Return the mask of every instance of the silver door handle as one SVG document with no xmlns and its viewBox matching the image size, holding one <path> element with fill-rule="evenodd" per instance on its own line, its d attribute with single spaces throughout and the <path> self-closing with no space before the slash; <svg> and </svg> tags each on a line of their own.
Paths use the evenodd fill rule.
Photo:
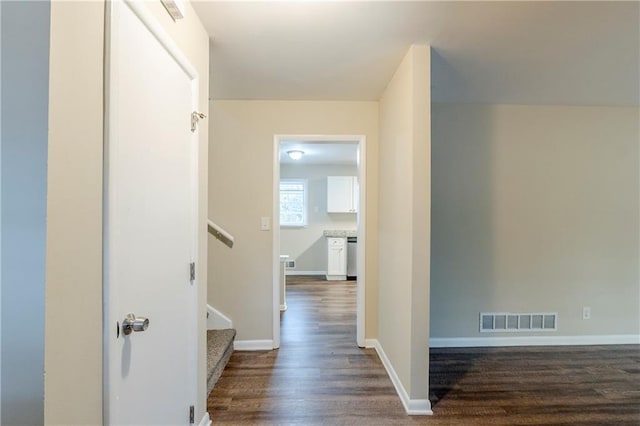
<svg viewBox="0 0 640 426">
<path fill-rule="evenodd" d="M 132 331 L 139 332 L 144 331 L 148 328 L 149 324 L 149 319 L 142 317 L 136 317 L 133 313 L 128 313 L 122 323 L 122 331 L 124 335 L 129 335 Z"/>
</svg>

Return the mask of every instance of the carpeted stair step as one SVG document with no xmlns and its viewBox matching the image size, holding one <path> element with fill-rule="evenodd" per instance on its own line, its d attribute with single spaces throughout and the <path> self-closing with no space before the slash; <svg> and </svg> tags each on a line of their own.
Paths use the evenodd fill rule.
<svg viewBox="0 0 640 426">
<path fill-rule="evenodd" d="M 233 352 L 233 344 L 236 333 L 236 329 L 224 329 L 222 330 L 207 330 L 207 394 L 209 394 L 222 373 Z"/>
</svg>

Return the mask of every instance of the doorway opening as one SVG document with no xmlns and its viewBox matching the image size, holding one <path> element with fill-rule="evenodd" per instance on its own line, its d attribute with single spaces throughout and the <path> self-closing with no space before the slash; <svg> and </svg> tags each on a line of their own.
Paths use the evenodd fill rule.
<svg viewBox="0 0 640 426">
<path fill-rule="evenodd" d="M 356 294 L 356 344 L 361 347 L 365 347 L 365 300 L 366 278 L 365 269 L 366 249 L 366 139 L 364 135 L 274 135 L 273 182 L 273 341 L 274 349 L 280 347 L 280 317 L 281 309 L 286 309 L 286 285 L 283 280 L 284 266 L 283 261 L 296 262 L 296 269 L 312 275 L 322 274 L 331 279 L 331 272 L 324 262 L 322 267 L 315 266 L 320 258 L 326 263 L 328 255 L 323 226 L 331 227 L 335 230 L 355 230 L 356 248 L 351 252 L 356 254 L 356 263 L 348 266 L 357 271 Z M 355 190 L 352 194 L 354 201 L 353 211 L 343 210 L 339 213 L 328 214 L 326 192 L 321 193 L 326 198 L 324 203 L 309 203 L 308 191 L 309 179 L 297 177 L 287 171 L 281 174 L 281 162 L 285 166 L 291 164 L 290 160 L 281 161 L 289 151 L 301 151 L 303 156 L 316 157 L 312 162 L 330 164 L 325 173 L 334 173 L 341 178 L 352 177 Z M 281 177 L 286 184 L 283 190 L 291 191 L 292 197 L 303 201 L 304 207 L 300 209 L 300 205 L 292 207 L 291 214 L 283 215 L 284 221 L 292 229 L 301 230 L 315 242 L 305 255 L 298 260 L 293 253 L 282 253 L 280 198 Z M 335 225 L 311 225 L 308 219 L 323 215 L 336 217 Z M 332 184 L 327 184 L 327 174 L 320 179 L 325 188 Z M 316 177 L 325 172 L 316 169 Z M 313 185 L 317 187 L 319 183 L 317 177 Z M 344 241 L 344 250 L 346 254 L 346 235 Z M 292 256 L 282 259 L 280 254 Z M 353 163 L 348 159 L 353 155 Z M 337 274 L 335 279 L 343 278 Z M 344 256 L 345 266 L 348 259 Z"/>
</svg>

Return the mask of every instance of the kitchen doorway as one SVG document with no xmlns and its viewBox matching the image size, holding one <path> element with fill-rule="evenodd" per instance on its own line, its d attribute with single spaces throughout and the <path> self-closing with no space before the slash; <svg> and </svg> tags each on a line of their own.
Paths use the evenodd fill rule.
<svg viewBox="0 0 640 426">
<path fill-rule="evenodd" d="M 301 151 L 298 155 L 315 156 L 317 162 L 331 163 L 331 151 L 334 158 L 343 158 L 343 164 L 352 151 L 355 160 L 355 164 L 352 189 L 350 193 L 353 200 L 353 211 L 349 211 L 349 206 L 332 207 L 306 203 L 303 214 L 295 207 L 285 219 L 289 224 L 304 229 L 307 224 L 305 214 L 310 216 L 322 214 L 322 210 L 332 209 L 337 212 L 336 217 L 342 216 L 345 224 L 350 222 L 345 218 L 356 216 L 355 229 L 349 236 L 357 237 L 356 255 L 357 259 L 355 267 L 357 271 L 356 298 L 356 344 L 361 347 L 365 347 L 365 302 L 366 276 L 365 272 L 366 242 L 365 228 L 366 220 L 366 139 L 364 135 L 276 135 L 274 137 L 273 186 L 273 334 L 274 347 L 280 347 L 280 310 L 287 307 L 283 296 L 286 294 L 286 286 L 283 281 L 283 261 L 296 259 L 281 259 L 280 186 L 282 179 L 292 176 L 284 173 L 281 177 L 281 155 L 296 155 L 295 151 Z M 290 191 L 295 195 L 295 191 L 301 190 L 308 194 L 306 187 L 308 180 L 291 178 L 287 183 L 285 190 Z M 344 170 L 349 170 L 345 163 L 343 169 L 335 168 L 333 172 L 341 178 L 349 177 Z M 306 270 L 307 274 L 331 274 L 331 270 Z M 347 235 L 344 237 L 344 254 L 347 250 Z M 340 188 L 350 188 L 343 182 L 338 182 Z M 323 184 L 330 186 L 329 180 L 324 176 Z M 345 254 L 345 272 L 347 259 Z M 342 279 L 338 274 L 335 279 Z M 318 246 L 315 253 L 318 257 Z"/>
</svg>

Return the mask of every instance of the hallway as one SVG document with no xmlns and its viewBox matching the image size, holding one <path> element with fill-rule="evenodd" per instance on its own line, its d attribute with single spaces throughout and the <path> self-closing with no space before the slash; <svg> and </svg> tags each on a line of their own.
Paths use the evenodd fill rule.
<svg viewBox="0 0 640 426">
<path fill-rule="evenodd" d="M 408 418 L 393 386 L 376 354 L 374 349 L 361 349 L 356 346 L 356 281 L 327 282 L 317 277 L 303 277 L 289 276 L 287 286 L 288 310 L 281 314 L 281 347 L 278 351 L 258 352 L 234 352 L 227 367 L 209 397 L 207 407 L 214 424 L 307 424 L 407 424 Z"/>
</svg>

